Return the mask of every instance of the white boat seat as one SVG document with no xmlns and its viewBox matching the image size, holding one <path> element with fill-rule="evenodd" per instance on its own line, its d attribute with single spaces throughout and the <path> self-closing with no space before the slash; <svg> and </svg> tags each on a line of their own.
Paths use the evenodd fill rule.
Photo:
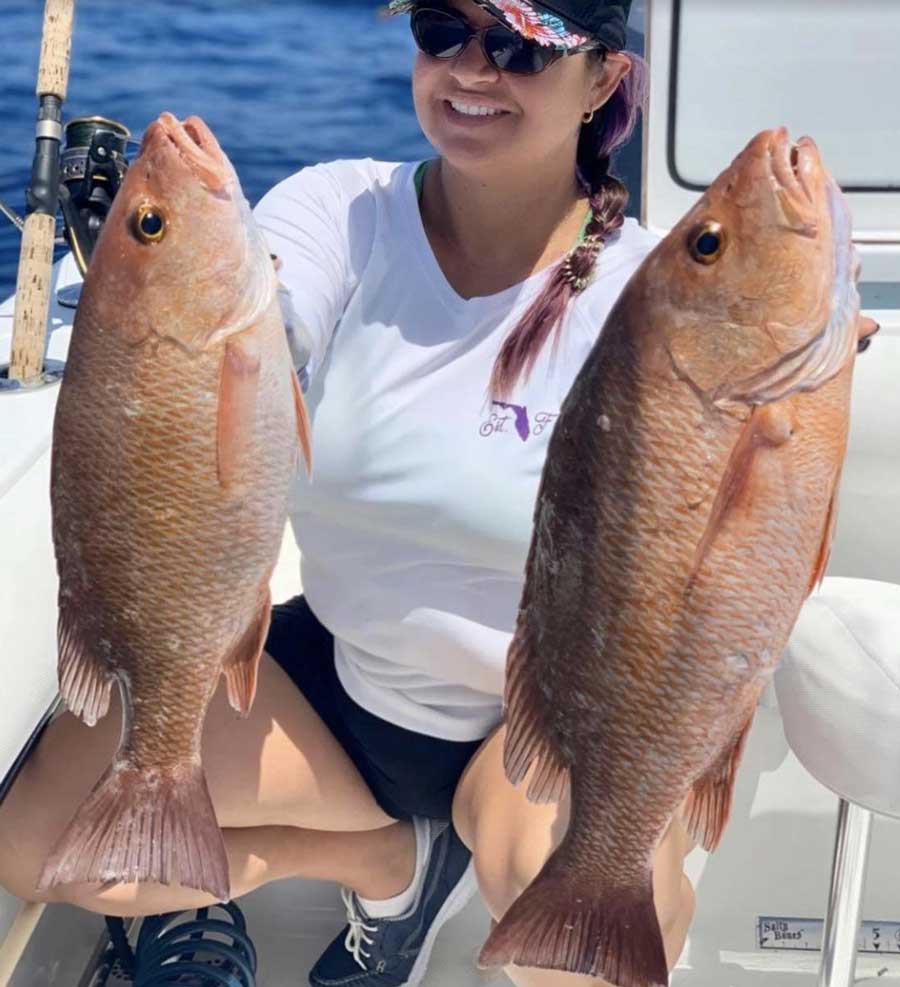
<svg viewBox="0 0 900 987">
<path fill-rule="evenodd" d="M 900 817 L 900 585 L 872 580 L 828 577 L 803 607 L 775 676 L 775 687 L 788 742 L 800 762 L 819 781 L 838 796 L 877 813 Z"/>
<path fill-rule="evenodd" d="M 818 987 L 850 987 L 854 985 L 858 934 L 873 813 L 900 817 L 900 586 L 880 581 L 831 577 L 805 602 L 775 676 L 775 688 L 788 743 L 805 769 L 839 798 L 835 844 L 822 947 Z"/>
</svg>

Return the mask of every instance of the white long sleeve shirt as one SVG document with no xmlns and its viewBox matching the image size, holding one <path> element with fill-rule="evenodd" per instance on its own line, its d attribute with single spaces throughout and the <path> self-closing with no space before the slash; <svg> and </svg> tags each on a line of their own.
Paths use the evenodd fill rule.
<svg viewBox="0 0 900 987">
<path fill-rule="evenodd" d="M 506 407 L 487 399 L 489 376 L 503 340 L 547 282 L 551 268 L 494 295 L 465 300 L 447 282 L 428 242 L 420 216 L 414 178 L 417 164 L 365 160 L 335 162 L 304 169 L 269 191 L 254 212 L 280 260 L 290 325 L 309 351 L 307 400 L 312 421 L 313 477 L 299 476 L 292 494 L 291 521 L 300 551 L 303 590 L 316 616 L 334 635 L 337 674 L 350 697 L 375 715 L 419 733 L 460 741 L 483 737 L 500 719 L 506 655 L 522 590 L 536 494 L 550 435 L 562 402 L 623 286 L 657 240 L 630 219 L 600 255 L 597 279 L 572 303 L 559 347 L 545 346 L 527 384 L 520 385 Z"/>
</svg>

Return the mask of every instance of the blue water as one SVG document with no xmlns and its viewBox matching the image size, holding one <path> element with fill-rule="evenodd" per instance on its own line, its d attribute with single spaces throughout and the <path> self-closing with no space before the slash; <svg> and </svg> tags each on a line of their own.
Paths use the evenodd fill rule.
<svg viewBox="0 0 900 987">
<path fill-rule="evenodd" d="M 120 0 L 77 0 L 65 120 L 82 115 L 102 115 L 122 122 L 137 136 L 164 109 L 183 117 L 197 113 L 208 123 L 235 166 L 248 199 L 254 204 L 269 187 L 306 164 L 348 156 L 407 161 L 434 153 L 418 128 L 408 82 L 415 52 L 406 17 L 380 17 L 372 0 Z M 39 0 L 0 0 L 3 39 L 0 78 L 0 198 L 22 215 L 34 148 L 35 86 L 44 4 Z M 0 300 L 14 292 L 20 235 L 0 214 Z M 632 177 L 639 159 L 635 145 L 624 152 L 619 170 Z M 642 3 L 636 3 L 631 22 L 642 29 Z M 640 200 L 632 179 L 632 203 Z"/>
</svg>

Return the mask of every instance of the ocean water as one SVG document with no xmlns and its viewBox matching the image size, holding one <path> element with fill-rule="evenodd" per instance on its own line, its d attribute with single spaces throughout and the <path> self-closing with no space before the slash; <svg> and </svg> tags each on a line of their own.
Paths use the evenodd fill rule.
<svg viewBox="0 0 900 987">
<path fill-rule="evenodd" d="M 307 164 L 350 156 L 403 161 L 428 156 L 434 152 L 420 131 L 413 108 L 409 79 L 415 52 L 406 17 L 383 17 L 370 0 L 84 0 L 77 0 L 68 93 L 63 110 L 64 120 L 83 115 L 101 115 L 124 123 L 136 137 L 164 109 L 180 117 L 199 114 L 210 126 L 234 164 L 248 198 L 253 205 L 273 184 Z M 0 0 L 2 31 L 0 82 L 0 198 L 21 215 L 34 151 L 35 87 L 44 4 L 39 0 Z M 20 240 L 16 229 L 0 214 L 0 300 L 14 292 Z M 636 141 L 622 152 L 618 167 L 632 190 L 632 209 L 638 201 L 639 150 Z M 637 0 L 632 11 L 632 47 L 642 48 L 643 1 Z"/>
</svg>

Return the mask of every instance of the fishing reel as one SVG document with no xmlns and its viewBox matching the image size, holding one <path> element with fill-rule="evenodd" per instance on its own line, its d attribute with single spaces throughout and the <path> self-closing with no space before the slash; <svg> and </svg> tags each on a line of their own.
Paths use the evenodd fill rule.
<svg viewBox="0 0 900 987">
<path fill-rule="evenodd" d="M 139 145 L 124 124 L 99 116 L 73 118 L 64 127 L 64 143 L 58 160 L 58 201 L 64 224 L 54 240 L 57 247 L 68 246 L 82 275 L 86 272 L 93 250 L 114 198 L 125 176 L 129 163 L 125 153 L 129 144 Z M 34 181 L 26 192 L 26 201 L 29 211 L 40 205 L 47 194 L 50 169 L 45 165 L 46 172 L 36 186 Z M 63 289 L 56 295 L 61 305 L 73 308 L 77 306 L 80 285 Z M 0 211 L 22 232 L 25 221 L 1 201 Z"/>
<path fill-rule="evenodd" d="M 64 219 L 65 239 L 71 249 L 82 275 L 86 270 L 94 247 L 110 207 L 128 168 L 126 149 L 131 137 L 130 131 L 121 123 L 99 116 L 73 118 L 64 128 L 65 142 L 60 161 L 59 200 Z"/>
</svg>

